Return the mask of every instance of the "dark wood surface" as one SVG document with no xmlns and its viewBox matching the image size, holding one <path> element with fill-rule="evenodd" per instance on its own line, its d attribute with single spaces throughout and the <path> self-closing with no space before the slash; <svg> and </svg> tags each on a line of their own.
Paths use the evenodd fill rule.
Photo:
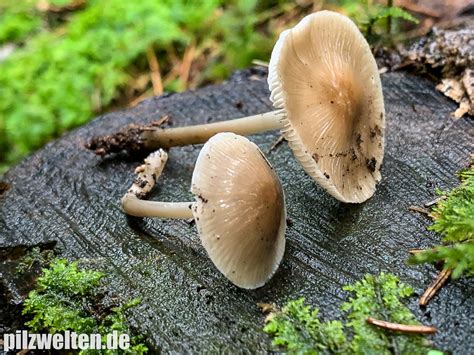
<svg viewBox="0 0 474 355">
<path fill-rule="evenodd" d="M 436 274 L 433 266 L 406 266 L 407 249 L 430 247 L 440 237 L 426 230 L 431 221 L 426 216 L 408 211 L 409 205 L 420 205 L 435 198 L 434 188 L 451 188 L 458 183 L 455 172 L 469 163 L 469 153 L 473 152 L 474 126 L 472 117 L 453 122 L 449 115 L 456 105 L 436 91 L 432 82 L 402 73 L 383 74 L 382 78 L 388 121 L 385 159 L 382 170 L 383 178 L 374 197 L 361 205 L 347 205 L 334 200 L 305 175 L 285 142 L 267 155 L 282 180 L 286 196 L 288 216 L 292 223 L 287 232 L 287 250 L 279 270 L 266 287 L 253 291 L 241 290 L 229 283 L 215 268 L 201 245 L 194 226 L 185 221 L 129 218 L 121 212 L 119 201 L 133 179 L 132 173 L 141 158 L 121 155 L 103 160 L 82 147 L 92 136 L 110 133 L 129 123 L 148 123 L 168 113 L 174 126 L 234 118 L 271 110 L 265 72 L 254 69 L 235 74 L 227 83 L 194 91 L 151 99 L 131 110 L 107 114 L 49 144 L 9 171 L 2 179 L 11 187 L 0 195 L 0 292 L 3 311 L 12 309 L 33 284 L 15 277 L 14 266 L 27 249 L 36 245 L 54 249 L 61 255 L 103 267 L 107 270 L 109 296 L 124 300 L 139 296 L 143 302 L 129 313 L 132 324 L 157 349 L 166 351 L 239 350 L 271 350 L 270 339 L 261 331 L 264 318 L 257 306 L 257 302 L 274 302 L 279 305 L 303 295 L 310 304 L 319 307 L 324 318 L 341 317 L 338 306 L 348 296 L 340 287 L 361 278 L 365 273 L 392 272 L 413 286 L 419 296 Z M 461 354 L 474 353 L 473 282 L 466 279 L 448 283 L 425 309 L 419 309 L 416 296 L 409 305 L 423 323 L 439 327 L 439 333 L 431 338 L 439 348 Z M 192 171 L 200 146 L 172 149 L 164 174 L 150 199 L 185 201 L 192 198 L 189 190 Z M 250 137 L 266 152 L 278 136 L 277 131 Z"/>
</svg>

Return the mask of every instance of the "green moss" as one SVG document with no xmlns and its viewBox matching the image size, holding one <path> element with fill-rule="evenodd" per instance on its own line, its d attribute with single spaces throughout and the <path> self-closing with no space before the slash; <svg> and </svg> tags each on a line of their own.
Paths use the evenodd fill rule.
<svg viewBox="0 0 474 355">
<path fill-rule="evenodd" d="M 431 351 L 421 335 L 410 335 L 386 331 L 366 323 L 368 317 L 405 324 L 419 324 L 412 313 L 401 301 L 414 293 L 410 286 L 401 283 L 395 275 L 382 273 L 378 276 L 367 275 L 355 284 L 344 287 L 345 291 L 350 291 L 353 295 L 348 301 L 342 304 L 341 309 L 346 315 L 345 323 L 336 320 L 321 322 L 318 316 L 318 310 L 304 304 L 304 299 L 289 302 L 281 311 L 272 315 L 263 330 L 273 336 L 272 345 L 283 347 L 290 353 L 307 354 L 328 354 L 332 353 L 349 354 L 426 354 Z"/>
<path fill-rule="evenodd" d="M 36 265 L 43 267 L 48 265 L 52 260 L 54 256 L 54 251 L 46 248 L 42 250 L 40 247 L 34 247 L 23 256 L 20 260 L 17 266 L 16 271 L 19 273 L 23 273 L 27 272 L 31 269 Z"/>
<path fill-rule="evenodd" d="M 342 323 L 338 321 L 334 321 L 323 323 L 319 320 L 318 314 L 318 310 L 304 304 L 304 297 L 297 300 L 288 302 L 286 306 L 282 308 L 281 312 L 275 314 L 265 326 L 264 331 L 274 336 L 272 344 L 276 346 L 283 346 L 288 351 L 292 353 L 306 354 L 317 353 L 325 354 L 338 352 L 347 350 L 347 342 Z"/>
<path fill-rule="evenodd" d="M 84 6 L 60 15 L 38 11 L 35 0 L 3 0 L 0 5 L 0 46 L 5 42 L 14 42 L 19 46 L 1 65 L 0 80 L 0 175 L 12 164 L 33 150 L 70 129 L 79 126 L 112 106 L 123 105 L 137 96 L 153 94 L 150 82 L 138 90 L 134 84 L 137 77 L 147 77 L 149 70 L 146 52 L 151 47 L 156 53 L 166 91 L 180 91 L 227 78 L 231 72 L 238 68 L 248 67 L 254 59 L 268 60 L 278 34 L 311 11 L 311 6 L 290 1 L 224 0 L 191 1 L 185 0 L 146 0 L 138 1 L 118 0 L 110 1 L 88 0 Z M 339 0 L 333 4 L 354 19 L 363 31 L 378 34 L 389 18 L 414 20 L 410 15 L 397 8 L 388 7 L 366 0 L 355 1 Z M 194 48 L 190 76 L 174 75 L 181 65 L 185 52 Z M 72 0 L 49 0 L 50 4 L 60 5 L 69 4 Z M 393 20 L 393 28 L 398 24 Z"/>
<path fill-rule="evenodd" d="M 474 161 L 470 168 L 460 172 L 461 184 L 450 192 L 446 194 L 446 199 L 439 201 L 433 210 L 434 223 L 428 228 L 439 233 L 443 236 L 443 245 L 436 246 L 432 249 L 418 254 L 409 259 L 410 262 L 419 263 L 442 261 L 445 268 L 453 269 L 452 278 L 459 278 L 461 275 L 474 276 Z"/>
<path fill-rule="evenodd" d="M 443 235 L 443 241 L 447 243 L 456 243 L 470 241 L 474 241 L 474 164 L 470 168 L 465 170 L 460 173 L 460 177 L 462 182 L 460 186 L 448 193 L 446 199 L 439 202 L 433 209 L 434 222 L 430 229 Z"/>
<path fill-rule="evenodd" d="M 40 30 L 42 21 L 34 6 L 36 1 L 30 0 L 25 0 L 21 1 L 13 0 L 3 0 L 0 4 L 0 46 L 6 42 L 18 42 L 24 39 L 29 35 Z"/>
<path fill-rule="evenodd" d="M 354 296 L 341 306 L 341 310 L 348 312 L 346 326 L 350 328 L 353 335 L 350 348 L 353 352 L 359 354 L 375 353 L 380 354 L 425 354 L 429 349 L 424 346 L 424 337 L 417 335 L 410 335 L 387 332 L 368 324 L 366 320 L 370 317 L 396 323 L 407 324 L 419 324 L 410 310 L 401 302 L 413 294 L 413 288 L 399 281 L 396 275 L 381 273 L 377 278 L 369 274 L 355 284 L 344 287 L 344 290 L 352 292 Z"/>
<path fill-rule="evenodd" d="M 44 30 L 36 31 L 38 17 L 34 15 L 34 3 L 24 3 L 25 11 L 15 15 L 11 23 L 19 28 L 9 29 L 6 22 L 0 22 L 0 37 L 4 31 L 4 39 L 12 39 L 34 33 L 22 47 L 18 49 L 3 62 L 0 74 L 0 86 L 2 90 L 0 101 L 0 138 L 1 142 L 0 166 L 12 163 L 49 140 L 72 128 L 84 123 L 107 107 L 122 94 L 122 90 L 138 71 L 149 72 L 146 57 L 147 48 L 153 47 L 160 61 L 163 76 L 176 65 L 176 57 L 181 58 L 185 49 L 192 43 L 205 61 L 206 67 L 195 81 L 195 85 L 224 78 L 235 68 L 248 66 L 253 58 L 266 59 L 277 33 L 265 36 L 255 29 L 263 20 L 258 14 L 256 1 L 237 1 L 229 3 L 217 0 L 190 3 L 186 0 L 172 1 L 143 0 L 138 2 L 123 0 L 108 1 L 90 0 L 85 8 L 75 12 L 54 31 Z M 175 80 L 166 83 L 165 90 L 184 90 L 187 84 L 178 76 Z M 14 5 L 9 5 L 9 13 L 13 14 Z M 27 15 L 26 21 L 19 21 Z"/>
<path fill-rule="evenodd" d="M 387 5 L 383 3 L 366 0 L 352 1 L 354 0 L 343 0 L 340 2 L 342 8 L 347 15 L 352 18 L 359 28 L 371 42 L 376 42 L 380 41 L 393 43 L 398 34 L 401 34 L 400 25 L 401 20 L 416 23 L 420 22 L 416 18 L 409 13 L 398 7 Z"/>
<path fill-rule="evenodd" d="M 94 311 L 94 307 L 97 303 L 101 284 L 104 274 L 99 271 L 79 269 L 77 262 L 70 263 L 64 259 L 57 259 L 52 261 L 48 268 L 43 269 L 43 273 L 37 280 L 37 288 L 30 292 L 24 303 L 23 314 L 33 317 L 25 324 L 34 332 L 45 331 L 52 333 L 62 332 L 66 330 L 87 334 L 98 333 L 102 334 L 102 338 L 105 342 L 106 335 L 115 330 L 122 333 L 126 333 L 130 335 L 131 331 L 127 323 L 125 314 L 126 310 L 137 305 L 141 300 L 135 299 L 121 306 L 113 308 L 99 318 Z M 142 342 L 142 338 L 138 336 L 130 336 L 131 345 L 129 349 L 120 353 L 142 354 L 147 352 L 147 347 Z M 81 354 L 91 354 L 100 352 L 89 350 L 83 350 Z M 114 351 L 106 351 L 107 354 L 115 354 L 120 352 Z"/>
</svg>

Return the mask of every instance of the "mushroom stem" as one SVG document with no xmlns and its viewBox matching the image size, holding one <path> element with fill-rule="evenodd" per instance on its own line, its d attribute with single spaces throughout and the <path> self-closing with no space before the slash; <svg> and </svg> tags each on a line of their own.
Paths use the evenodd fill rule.
<svg viewBox="0 0 474 355">
<path fill-rule="evenodd" d="M 163 202 L 142 200 L 153 188 L 161 174 L 168 159 L 168 155 L 164 150 L 160 149 L 147 157 L 144 164 L 140 166 L 135 170 L 137 176 L 132 185 L 122 199 L 122 207 L 125 213 L 138 217 L 148 217 L 177 218 L 181 219 L 194 218 L 191 209 L 193 202 Z"/>
<path fill-rule="evenodd" d="M 122 206 L 125 213 L 137 217 L 153 217 L 164 218 L 185 219 L 194 218 L 190 207 L 193 205 L 193 202 L 169 202 L 151 201 L 141 200 L 136 197 L 126 200 L 127 201 L 122 200 Z"/>
<path fill-rule="evenodd" d="M 160 128 L 157 122 L 145 126 L 131 125 L 123 131 L 117 132 L 111 135 L 101 136 L 93 138 L 86 146 L 87 148 L 95 151 L 95 153 L 101 156 L 125 150 L 130 152 L 137 151 L 152 151 L 162 148 L 168 148 L 193 144 L 199 144 L 207 142 L 210 138 L 218 133 L 225 132 L 230 132 L 242 135 L 249 135 L 269 130 L 282 128 L 279 111 L 273 111 L 265 113 L 259 114 L 242 118 L 206 124 L 192 126 L 172 128 Z"/>
<path fill-rule="evenodd" d="M 177 146 L 183 146 L 191 144 L 199 144 L 204 143 L 217 133 L 224 132 L 230 132 L 241 135 L 249 135 L 270 130 L 282 128 L 278 111 L 273 111 L 236 119 L 206 124 L 192 126 L 162 129 L 160 128 L 144 130 L 142 134 L 143 143 L 148 149 L 169 148 Z"/>
</svg>

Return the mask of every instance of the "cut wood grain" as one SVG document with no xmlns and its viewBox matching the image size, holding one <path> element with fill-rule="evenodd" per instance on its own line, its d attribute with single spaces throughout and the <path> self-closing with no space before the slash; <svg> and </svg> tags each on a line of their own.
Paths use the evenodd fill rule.
<svg viewBox="0 0 474 355">
<path fill-rule="evenodd" d="M 451 188 L 458 183 L 455 172 L 468 164 L 473 147 L 474 125 L 471 118 L 456 121 L 445 128 L 456 105 L 435 90 L 433 82 L 401 73 L 382 75 L 387 114 L 386 154 L 382 170 L 382 180 L 373 198 L 360 205 L 343 204 L 327 194 L 306 175 L 285 142 L 268 157 L 281 179 L 292 224 L 287 233 L 287 248 L 281 267 L 266 287 L 253 291 L 241 290 L 230 283 L 217 271 L 206 255 L 194 227 L 185 221 L 130 218 L 121 213 L 120 199 L 132 182 L 134 169 L 144 156 L 131 157 L 121 154 L 103 160 L 84 148 L 84 144 L 93 136 L 109 134 L 130 123 L 148 124 L 168 114 L 175 126 L 211 122 L 269 111 L 271 106 L 264 67 L 236 73 L 229 82 L 199 90 L 150 99 L 127 111 L 107 114 L 49 144 L 9 171 L 4 178 L 9 187 L 0 197 L 0 255 L 6 256 L 0 264 L 0 307 L 16 307 L 33 283 L 15 277 L 15 266 L 22 251 L 37 245 L 54 246 L 59 255 L 73 259 L 83 258 L 107 271 L 109 297 L 125 300 L 140 296 L 142 303 L 129 311 L 132 325 L 156 351 L 195 352 L 238 351 L 257 352 L 271 349 L 269 338 L 261 331 L 264 318 L 256 303 L 274 303 L 280 307 L 288 300 L 304 296 L 308 303 L 319 308 L 324 318 L 331 319 L 340 316 L 338 308 L 347 295 L 340 287 L 359 279 L 366 273 L 392 272 L 411 285 L 421 294 L 423 286 L 431 281 L 435 273 L 433 266 L 408 266 L 405 262 L 409 248 L 428 248 L 439 241 L 439 236 L 425 229 L 432 222 L 423 215 L 410 212 L 407 208 L 436 198 L 434 187 Z M 437 347 L 457 353 L 473 353 L 472 332 L 473 281 L 460 279 L 448 284 L 426 310 L 414 308 L 419 322 L 432 324 L 440 330 L 433 338 Z M 200 146 L 172 149 L 158 188 L 153 191 L 150 199 L 176 201 L 190 199 L 189 184 Z M 278 136 L 278 131 L 250 137 L 266 152 Z"/>
</svg>

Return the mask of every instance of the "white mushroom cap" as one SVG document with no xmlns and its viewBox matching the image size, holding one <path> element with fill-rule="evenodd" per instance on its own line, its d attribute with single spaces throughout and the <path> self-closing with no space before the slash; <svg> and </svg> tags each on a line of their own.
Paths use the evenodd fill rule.
<svg viewBox="0 0 474 355">
<path fill-rule="evenodd" d="M 380 168 L 383 159 L 384 143 L 385 115 L 381 83 L 376 63 L 368 44 L 354 23 L 345 16 L 329 11 L 322 11 L 307 16 L 293 28 L 283 32 L 273 50 L 269 66 L 268 82 L 274 107 L 281 112 L 284 127 L 283 132 L 290 145 L 306 172 L 334 197 L 344 202 L 363 202 L 374 194 L 377 182 L 381 179 Z"/>
<path fill-rule="evenodd" d="M 247 138 L 230 133 L 219 133 L 211 138 L 204 146 L 199 154 L 193 175 L 191 191 L 196 196 L 196 201 L 192 208 L 197 227 L 203 244 L 209 256 L 218 269 L 237 286 L 248 289 L 261 287 L 276 271 L 284 253 L 285 246 L 286 212 L 283 191 L 277 176 L 259 148 Z"/>
</svg>

